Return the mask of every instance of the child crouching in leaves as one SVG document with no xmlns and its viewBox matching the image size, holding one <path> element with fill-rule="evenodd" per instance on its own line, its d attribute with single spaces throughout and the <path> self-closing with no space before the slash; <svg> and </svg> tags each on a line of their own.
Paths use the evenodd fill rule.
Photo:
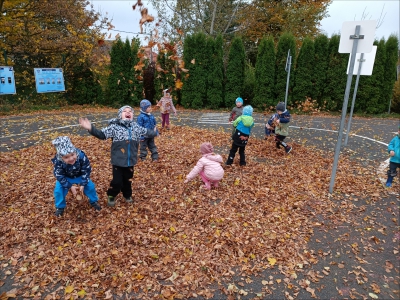
<svg viewBox="0 0 400 300">
<path fill-rule="evenodd" d="M 210 190 L 212 186 L 218 188 L 219 182 L 223 177 L 224 171 L 221 165 L 223 161 L 221 156 L 213 153 L 213 147 L 211 143 L 206 142 L 201 145 L 200 149 L 202 156 L 198 161 L 196 165 L 186 177 L 185 183 L 186 183 L 193 179 L 199 174 L 204 183 L 204 189 Z"/>
<path fill-rule="evenodd" d="M 52 141 L 52 143 L 58 152 L 52 160 L 54 166 L 53 173 L 57 180 L 54 190 L 55 205 L 56 209 L 55 214 L 58 218 L 63 215 L 66 204 L 65 197 L 70 189 L 75 197 L 78 189 L 88 197 L 90 205 L 97 211 L 102 210 L 98 202 L 98 196 L 95 188 L 95 184 L 90 180 L 91 168 L 90 161 L 82 150 L 75 148 L 68 136 L 61 136 Z M 80 186 L 76 186 L 78 183 Z"/>
</svg>

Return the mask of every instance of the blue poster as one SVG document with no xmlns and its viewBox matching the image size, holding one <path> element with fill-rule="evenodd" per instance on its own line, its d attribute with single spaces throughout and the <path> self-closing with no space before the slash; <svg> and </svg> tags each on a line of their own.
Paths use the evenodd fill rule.
<svg viewBox="0 0 400 300">
<path fill-rule="evenodd" d="M 5 66 L 0 66 L 0 95 L 5 94 L 16 94 L 16 89 L 15 85 L 14 72 L 13 67 Z"/>
<path fill-rule="evenodd" d="M 36 83 L 36 87 L 37 93 L 57 92 L 61 92 L 65 91 L 63 72 L 62 68 L 34 68 L 35 79 Z"/>
</svg>

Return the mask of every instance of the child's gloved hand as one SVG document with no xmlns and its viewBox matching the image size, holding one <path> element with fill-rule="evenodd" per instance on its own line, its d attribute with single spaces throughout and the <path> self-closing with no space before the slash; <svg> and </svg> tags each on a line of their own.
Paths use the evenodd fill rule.
<svg viewBox="0 0 400 300">
<path fill-rule="evenodd" d="M 77 195 L 78 186 L 74 185 L 72 185 L 70 189 L 71 189 L 72 194 L 75 196 Z"/>
</svg>

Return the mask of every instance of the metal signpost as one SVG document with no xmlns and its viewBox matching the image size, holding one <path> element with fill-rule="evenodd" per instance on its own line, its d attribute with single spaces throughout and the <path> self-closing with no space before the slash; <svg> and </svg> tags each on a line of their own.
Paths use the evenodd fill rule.
<svg viewBox="0 0 400 300">
<path fill-rule="evenodd" d="M 16 89 L 14 75 L 14 71 L 13 67 L 9 66 L 0 66 L 0 95 L 11 94 L 16 94 Z"/>
<path fill-rule="evenodd" d="M 342 27 L 339 48 L 339 53 L 351 53 L 351 56 L 349 70 L 342 109 L 342 113 L 340 125 L 338 133 L 338 139 L 336 145 L 329 190 L 332 194 L 334 185 L 341 146 L 343 131 L 347 110 L 348 100 L 350 92 L 353 71 L 357 52 L 362 53 L 367 53 L 371 52 L 372 48 L 376 25 L 376 19 L 371 21 L 360 21 L 344 22 Z"/>
<path fill-rule="evenodd" d="M 377 49 L 377 46 L 373 46 L 371 53 L 365 53 L 357 54 L 356 60 L 355 64 L 354 69 L 358 69 L 357 74 L 356 80 L 351 107 L 350 114 L 348 120 L 346 135 L 344 143 L 344 146 L 347 146 L 348 140 L 350 133 L 351 123 L 354 107 L 356 97 L 358 88 L 359 79 L 360 75 L 372 75 L 373 67 Z M 349 70 L 349 65 L 346 73 L 348 74 Z M 350 58 L 349 61 L 350 64 Z M 358 62 L 358 67 L 357 65 Z"/>
<path fill-rule="evenodd" d="M 289 48 L 286 63 L 285 70 L 288 74 L 287 75 L 287 82 L 286 86 L 285 101 L 285 110 L 287 106 L 287 100 L 289 84 L 290 76 L 291 61 L 292 57 L 290 54 L 290 50 Z"/>
</svg>

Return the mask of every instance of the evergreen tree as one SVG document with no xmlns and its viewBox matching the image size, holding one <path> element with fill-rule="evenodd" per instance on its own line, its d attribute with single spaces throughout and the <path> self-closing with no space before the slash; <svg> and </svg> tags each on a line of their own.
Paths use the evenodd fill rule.
<svg viewBox="0 0 400 300">
<path fill-rule="evenodd" d="M 276 104 L 275 95 L 275 60 L 276 62 L 274 42 L 272 37 L 266 38 L 262 38 L 258 47 L 258 51 L 255 68 L 255 75 L 254 98 L 252 101 L 252 105 L 255 107 L 262 108 L 264 109 L 270 106 L 274 106 Z"/>
<path fill-rule="evenodd" d="M 377 46 L 377 50 L 374 63 L 372 75 L 360 75 L 358 88 L 356 96 L 355 107 L 355 111 L 370 113 L 379 113 L 384 112 L 385 104 L 382 97 L 382 93 L 384 77 L 384 64 L 386 57 L 385 46 L 385 42 L 383 38 L 379 43 L 376 40 L 373 44 Z M 356 75 L 358 70 L 354 70 L 354 75 Z M 387 104 L 386 107 L 387 110 Z"/>
<path fill-rule="evenodd" d="M 317 101 L 320 107 L 322 106 L 323 92 L 324 88 L 326 84 L 326 80 L 328 60 L 328 48 L 329 40 L 327 36 L 322 34 L 317 36 L 314 42 L 314 67 L 312 75 L 313 91 L 311 95 L 312 99 Z"/>
<path fill-rule="evenodd" d="M 207 88 L 207 68 L 206 64 L 207 58 L 207 48 L 206 35 L 203 33 L 197 33 L 192 36 L 188 42 L 185 38 L 184 49 L 184 56 L 185 66 L 188 66 L 189 72 L 188 76 L 186 76 L 182 90 L 182 105 L 185 107 L 202 108 L 205 102 L 206 104 Z M 192 47 L 194 49 L 188 49 Z"/>
<path fill-rule="evenodd" d="M 226 72 L 226 83 L 225 87 L 226 91 L 225 96 L 225 106 L 230 107 L 235 103 L 235 99 L 241 96 L 243 89 L 245 74 L 245 52 L 243 43 L 241 37 L 235 37 L 232 41 L 229 51 Z"/>
<path fill-rule="evenodd" d="M 339 53 L 338 51 L 340 40 L 340 35 L 333 35 L 329 42 L 328 49 L 329 55 L 327 71 L 326 84 L 324 91 L 323 106 L 328 110 L 332 111 L 341 110 L 343 102 L 347 80 L 347 75 L 346 73 L 349 55 L 348 53 Z"/>
<path fill-rule="evenodd" d="M 242 97 L 244 100 L 244 105 L 246 105 L 250 103 L 251 105 L 255 106 L 254 102 L 254 98 L 256 87 L 256 71 L 250 60 L 246 63 L 245 68 L 245 76 Z"/>
<path fill-rule="evenodd" d="M 74 73 L 75 75 L 72 82 L 71 101 L 72 104 L 80 104 L 78 105 L 87 104 L 103 104 L 104 98 L 103 92 L 100 84 L 90 68 L 84 66 L 80 66 L 74 69 L 76 70 Z"/>
<path fill-rule="evenodd" d="M 133 38 L 131 42 L 131 48 L 132 66 L 133 64 L 132 73 L 132 77 L 131 79 L 133 83 L 132 85 L 133 95 L 133 100 L 132 104 L 135 106 L 138 106 L 143 97 L 143 80 L 142 76 L 141 71 L 137 70 L 137 72 L 134 68 L 134 66 L 138 64 L 139 60 L 138 53 L 141 45 L 140 44 L 140 40 L 137 38 Z"/>
<path fill-rule="evenodd" d="M 275 102 L 285 101 L 287 78 L 287 73 L 285 70 L 288 53 L 289 49 L 292 57 L 288 91 L 288 105 L 290 102 L 290 96 L 293 85 L 294 78 L 293 71 L 295 65 L 296 51 L 296 43 L 293 34 L 289 33 L 283 33 L 280 37 L 278 43 L 276 55 L 275 80 Z"/>
<path fill-rule="evenodd" d="M 133 96 L 133 80 L 132 82 L 133 74 L 133 63 L 130 44 L 128 40 L 124 43 L 119 39 L 113 44 L 111 49 L 110 56 L 110 74 L 108 80 L 108 104 L 115 106 L 121 106 L 127 104 L 132 105 Z"/>
<path fill-rule="evenodd" d="M 397 70 L 399 47 L 399 41 L 397 35 L 390 35 L 385 45 L 386 53 L 386 59 L 384 69 L 385 76 L 383 89 L 382 94 L 382 100 L 385 104 L 388 110 L 389 103 L 393 96 L 394 87 L 396 80 L 397 74 Z"/>
<path fill-rule="evenodd" d="M 296 64 L 296 67 L 294 71 L 295 76 L 294 83 L 292 98 L 294 102 L 303 103 L 306 99 L 306 97 L 311 97 L 313 89 L 312 79 L 312 75 L 314 72 L 314 67 L 315 63 L 314 58 L 315 54 L 314 47 L 314 43 L 311 39 L 306 37 L 303 41 L 302 45 L 300 49 Z"/>
<path fill-rule="evenodd" d="M 154 78 L 155 94 L 155 98 L 159 100 L 163 95 L 163 90 L 168 88 L 172 88 L 170 93 L 172 98 L 176 100 L 176 92 L 174 88 L 175 84 L 175 80 L 174 76 L 177 68 L 175 60 L 169 58 L 174 55 L 173 51 L 169 48 L 160 49 L 157 59 Z"/>
<path fill-rule="evenodd" d="M 223 60 L 223 40 L 221 35 L 219 35 L 214 39 L 208 36 L 207 43 L 207 47 L 211 53 L 209 62 L 208 67 L 208 78 L 207 99 L 208 105 L 212 108 L 218 108 L 222 105 L 224 101 L 223 84 L 224 79 Z"/>
</svg>

